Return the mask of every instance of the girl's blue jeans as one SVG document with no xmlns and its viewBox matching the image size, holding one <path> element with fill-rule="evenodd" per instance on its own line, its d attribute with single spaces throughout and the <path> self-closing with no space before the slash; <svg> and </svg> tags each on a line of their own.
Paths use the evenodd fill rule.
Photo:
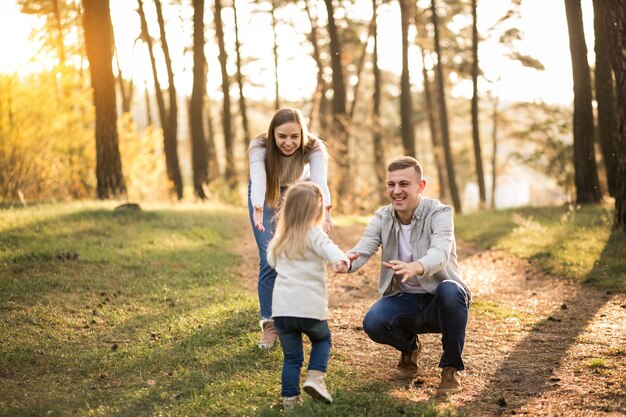
<svg viewBox="0 0 626 417">
<path fill-rule="evenodd" d="M 270 319 L 272 315 L 272 296 L 275 279 L 277 274 L 275 270 L 268 264 L 266 255 L 268 244 L 275 232 L 275 226 L 274 219 L 275 209 L 265 204 L 263 210 L 263 224 L 266 231 L 260 231 L 254 226 L 253 215 L 253 209 L 250 197 L 250 183 L 248 189 L 248 206 L 251 225 L 258 249 L 259 257 L 258 292 L 261 319 L 266 320 Z"/>
<path fill-rule="evenodd" d="M 281 397 L 292 397 L 300 394 L 300 373 L 304 358 L 302 334 L 307 335 L 311 343 L 311 350 L 308 369 L 326 372 L 331 346 L 331 334 L 327 320 L 320 320 L 308 318 L 290 317 L 274 317 L 274 325 L 279 337 L 284 356 L 282 372 L 282 382 Z"/>
<path fill-rule="evenodd" d="M 446 280 L 439 284 L 434 294 L 422 294 L 400 293 L 392 296 L 384 297 L 371 306 L 364 318 L 363 323 L 364 330 L 370 339 L 377 343 L 386 344 L 404 352 L 416 349 L 416 334 L 429 333 L 442 333 L 443 354 L 440 360 L 439 367 L 451 366 L 459 370 L 465 369 L 462 358 L 470 300 L 463 288 L 454 281 Z"/>
</svg>

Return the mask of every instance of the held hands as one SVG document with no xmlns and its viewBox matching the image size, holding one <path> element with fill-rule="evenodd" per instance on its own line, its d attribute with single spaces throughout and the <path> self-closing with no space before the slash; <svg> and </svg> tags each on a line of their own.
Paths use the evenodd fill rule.
<svg viewBox="0 0 626 417">
<path fill-rule="evenodd" d="M 424 268 L 422 264 L 418 261 L 407 263 L 400 261 L 396 260 L 392 260 L 388 262 L 383 261 L 382 264 L 385 268 L 393 269 L 395 274 L 399 275 L 403 275 L 401 282 L 404 283 L 410 278 L 416 275 L 422 275 L 424 272 Z"/>
<path fill-rule="evenodd" d="M 253 214 L 253 219 L 254 225 L 257 229 L 261 231 L 265 231 L 265 229 L 263 223 L 263 208 L 261 207 L 254 207 Z"/>
<path fill-rule="evenodd" d="M 333 265 L 334 272 L 337 273 L 347 273 L 350 267 L 352 262 L 357 259 L 360 255 L 359 253 L 348 253 L 347 256 L 350 262 L 349 264 L 345 263 L 345 261 L 339 261 Z"/>
<path fill-rule="evenodd" d="M 333 265 L 333 269 L 335 273 L 346 273 L 349 267 L 349 266 L 345 261 L 341 260 L 339 261 L 338 261 Z"/>
</svg>

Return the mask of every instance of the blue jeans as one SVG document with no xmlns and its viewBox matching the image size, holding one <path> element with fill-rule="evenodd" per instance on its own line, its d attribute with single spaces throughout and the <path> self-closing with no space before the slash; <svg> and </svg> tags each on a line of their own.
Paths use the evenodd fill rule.
<svg viewBox="0 0 626 417">
<path fill-rule="evenodd" d="M 370 339 L 377 343 L 386 344 L 404 352 L 416 349 L 416 334 L 431 333 L 442 333 L 443 354 L 440 360 L 439 367 L 451 366 L 459 370 L 465 369 L 462 358 L 470 300 L 463 288 L 454 281 L 446 280 L 439 284 L 434 294 L 422 294 L 400 293 L 393 296 L 384 297 L 371 306 L 364 318 L 363 323 L 364 330 Z"/>
<path fill-rule="evenodd" d="M 255 240 L 258 248 L 259 258 L 258 289 L 258 293 L 261 319 L 266 320 L 271 318 L 272 314 L 272 296 L 274 284 L 277 273 L 267 262 L 267 257 L 266 255 L 268 244 L 275 232 L 275 226 L 274 219 L 275 209 L 264 204 L 263 211 L 263 224 L 266 231 L 260 231 L 254 226 L 253 215 L 253 209 L 250 197 L 250 183 L 248 189 L 248 203 L 249 215 Z"/>
<path fill-rule="evenodd" d="M 302 334 L 306 334 L 312 345 L 309 362 L 308 369 L 326 372 L 331 346 L 331 334 L 327 320 L 320 320 L 308 318 L 290 317 L 274 317 L 274 325 L 279 337 L 284 356 L 282 372 L 282 382 L 281 397 L 291 397 L 300 394 L 300 373 L 304 358 Z"/>
</svg>

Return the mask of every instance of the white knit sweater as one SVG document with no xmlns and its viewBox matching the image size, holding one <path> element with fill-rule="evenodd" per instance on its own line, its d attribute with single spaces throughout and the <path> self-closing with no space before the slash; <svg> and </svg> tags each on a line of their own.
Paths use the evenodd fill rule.
<svg viewBox="0 0 626 417">
<path fill-rule="evenodd" d="M 250 178 L 251 182 L 251 192 L 250 196 L 253 207 L 264 207 L 266 191 L 266 179 L 265 160 L 266 150 L 263 138 L 255 138 L 251 143 L 249 149 Z M 320 186 L 323 196 L 324 207 L 331 206 L 331 194 L 328 186 L 326 160 L 325 156 L 320 144 L 316 143 L 307 155 L 301 160 L 302 166 L 297 168 L 300 172 L 296 179 L 306 180 L 309 179 L 316 184 Z M 291 185 L 291 183 L 285 184 L 280 185 L 285 186 Z"/>
<path fill-rule="evenodd" d="M 272 317 L 286 316 L 326 320 L 328 313 L 328 296 L 325 277 L 327 260 L 333 264 L 341 260 L 345 261 L 349 266 L 349 261 L 347 257 L 319 226 L 310 230 L 307 236 L 307 246 L 303 255 L 297 259 L 289 259 L 283 256 L 276 258 L 268 251 L 267 256 L 268 263 L 276 270 L 277 274 L 273 290 L 272 311 Z"/>
</svg>

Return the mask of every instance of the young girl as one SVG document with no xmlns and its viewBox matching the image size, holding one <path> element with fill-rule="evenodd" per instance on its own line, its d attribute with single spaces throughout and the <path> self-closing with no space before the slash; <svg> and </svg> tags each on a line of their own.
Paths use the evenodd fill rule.
<svg viewBox="0 0 626 417">
<path fill-rule="evenodd" d="M 328 297 L 325 279 L 326 269 L 326 261 L 331 261 L 336 273 L 346 273 L 349 263 L 348 258 L 332 241 L 322 229 L 322 223 L 324 212 L 323 197 L 319 186 L 311 182 L 298 182 L 291 186 L 287 191 L 278 216 L 275 237 L 270 241 L 267 253 L 267 261 L 277 272 L 273 293 L 272 316 L 284 354 L 281 395 L 285 409 L 291 407 L 299 401 L 300 387 L 300 371 L 304 360 L 302 334 L 306 334 L 312 345 L 306 380 L 303 385 L 304 391 L 315 399 L 329 403 L 333 400 L 326 388 L 323 377 L 327 367 L 331 344 L 331 333 L 327 323 L 328 305 Z"/>
<path fill-rule="evenodd" d="M 284 190 L 290 185 L 299 180 L 309 180 L 320 186 L 324 197 L 325 218 L 323 224 L 324 230 L 328 233 L 332 226 L 331 209 L 331 199 L 327 177 L 327 164 L 328 154 L 324 143 L 317 135 L 308 131 L 305 119 L 299 110 L 292 108 L 282 108 L 275 113 L 269 125 L 268 130 L 251 141 L 248 154 L 250 175 L 248 202 L 250 219 L 259 254 L 258 292 L 260 308 L 260 322 L 262 333 L 259 343 L 259 348 L 273 348 L 277 338 L 272 319 L 272 295 L 276 273 L 267 263 L 266 254 L 268 243 L 275 232 L 274 215 Z"/>
</svg>

